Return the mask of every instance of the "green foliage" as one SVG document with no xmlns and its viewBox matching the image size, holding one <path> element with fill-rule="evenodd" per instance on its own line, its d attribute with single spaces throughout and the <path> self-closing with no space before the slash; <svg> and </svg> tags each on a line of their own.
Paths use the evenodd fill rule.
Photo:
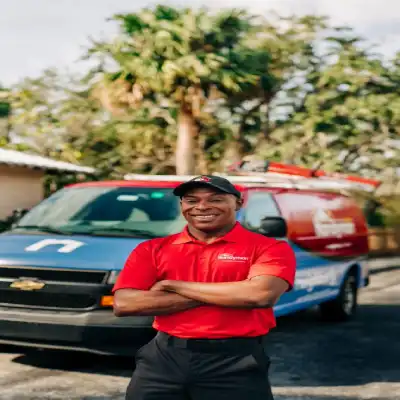
<svg viewBox="0 0 400 400">
<path fill-rule="evenodd" d="M 10 124 L 9 117 L 11 113 L 11 104 L 7 99 L 8 95 L 8 91 L 0 86 L 0 147 L 6 146 L 9 142 L 9 136 Z"/>
<path fill-rule="evenodd" d="M 222 12 L 214 16 L 204 11 L 196 13 L 189 9 L 178 10 L 163 6 L 158 6 L 154 10 L 145 9 L 136 14 L 117 15 L 114 19 L 120 23 L 121 36 L 115 41 L 110 43 L 95 43 L 89 54 L 110 57 L 119 70 L 103 75 L 103 85 L 113 82 L 112 89 L 122 89 L 112 98 L 130 107 L 143 97 L 161 94 L 178 108 L 184 100 L 187 107 L 193 107 L 193 102 L 200 101 L 202 97 L 208 97 L 212 89 L 217 97 L 240 92 L 259 83 L 261 77 L 267 74 L 267 68 L 269 57 L 266 49 L 256 51 L 244 44 L 243 37 L 251 31 L 250 17 L 241 11 Z"/>
<path fill-rule="evenodd" d="M 376 54 L 349 28 L 332 27 L 327 19 L 319 16 L 285 17 L 270 14 L 267 19 L 252 16 L 241 10 L 230 10 L 212 14 L 205 10 L 175 9 L 164 5 L 138 12 L 118 15 L 111 18 L 119 26 L 119 34 L 114 41 L 94 42 L 86 57 L 101 61 L 83 79 L 62 76 L 53 71 L 47 71 L 38 79 L 27 79 L 11 89 L 6 101 L 13 112 L 7 117 L 18 142 L 0 141 L 0 145 L 26 146 L 40 154 L 68 161 L 94 166 L 100 170 L 99 178 L 119 178 L 128 172 L 161 173 L 175 173 L 181 161 L 191 162 L 186 167 L 201 172 L 214 171 L 247 155 L 255 154 L 268 159 L 335 171 L 352 172 L 375 176 L 400 164 L 399 128 L 400 124 L 400 55 L 389 61 Z M 181 138 L 189 132 L 191 141 L 186 153 L 182 153 Z M 186 117 L 186 132 L 182 123 L 182 116 Z"/>
<path fill-rule="evenodd" d="M 7 102 L 0 102 L 0 118 L 4 118 L 8 117 L 11 111 L 11 107 L 9 103 Z"/>
<path fill-rule="evenodd" d="M 7 100 L 8 91 L 0 85 L 0 119 L 2 118 L 6 118 L 10 115 L 11 111 L 11 106 L 9 102 Z"/>
<path fill-rule="evenodd" d="M 268 49 L 257 46 L 256 41 L 249 41 L 249 37 L 261 32 L 261 27 L 252 22 L 253 17 L 240 10 L 223 11 L 213 15 L 204 10 L 195 12 L 190 9 L 174 9 L 160 5 L 153 10 L 145 9 L 135 14 L 117 15 L 114 19 L 119 23 L 121 35 L 112 43 L 95 43 L 88 56 L 108 59 L 116 68 L 110 72 L 103 72 L 97 82 L 95 94 L 106 108 L 115 116 L 131 116 L 142 107 L 157 109 L 161 106 L 177 117 L 170 123 L 177 130 L 176 161 L 177 172 L 193 173 L 195 167 L 194 158 L 207 150 L 202 145 L 208 132 L 204 127 L 215 127 L 215 122 L 211 121 L 210 116 L 214 117 L 214 113 L 224 107 L 230 108 L 234 101 L 237 106 L 249 100 L 264 101 L 269 85 L 274 79 L 269 73 L 268 68 L 270 57 Z"/>
<path fill-rule="evenodd" d="M 383 169 L 399 165 L 400 153 L 396 141 L 399 137 L 398 119 L 400 111 L 398 71 L 395 63 L 390 64 L 371 54 L 362 48 L 360 39 L 349 34 L 344 37 L 340 30 L 338 36 L 331 36 L 326 39 L 329 45 L 322 54 L 317 68 L 310 69 L 305 76 L 302 98 L 297 96 L 289 103 L 291 110 L 284 120 L 280 121 L 271 134 L 271 138 L 283 144 L 277 152 L 269 146 L 270 142 L 265 142 L 259 152 L 266 157 L 277 157 L 291 163 L 324 168 L 331 171 L 359 172 L 365 174 L 375 176 Z"/>
</svg>

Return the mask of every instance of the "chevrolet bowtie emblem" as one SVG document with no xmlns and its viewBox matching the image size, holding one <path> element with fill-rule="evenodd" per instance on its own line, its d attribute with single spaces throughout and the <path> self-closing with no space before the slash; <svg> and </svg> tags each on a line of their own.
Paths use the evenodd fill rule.
<svg viewBox="0 0 400 400">
<path fill-rule="evenodd" d="M 38 280 L 20 279 L 15 281 L 10 284 L 10 287 L 13 288 L 25 291 L 29 291 L 38 290 L 42 289 L 45 285 L 46 284 Z"/>
</svg>

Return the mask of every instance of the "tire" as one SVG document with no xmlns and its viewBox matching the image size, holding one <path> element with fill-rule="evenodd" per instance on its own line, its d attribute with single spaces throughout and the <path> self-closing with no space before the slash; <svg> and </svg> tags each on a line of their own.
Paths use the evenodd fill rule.
<svg viewBox="0 0 400 400">
<path fill-rule="evenodd" d="M 357 294 L 358 296 L 357 279 L 355 273 L 351 271 L 346 277 L 342 285 L 338 296 L 334 299 L 320 305 L 321 318 L 326 321 L 341 322 L 349 321 L 355 317 L 358 305 Z"/>
</svg>

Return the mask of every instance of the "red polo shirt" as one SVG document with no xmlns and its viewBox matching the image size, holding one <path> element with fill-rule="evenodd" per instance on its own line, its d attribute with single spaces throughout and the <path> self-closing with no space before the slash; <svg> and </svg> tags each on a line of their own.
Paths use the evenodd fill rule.
<svg viewBox="0 0 400 400">
<path fill-rule="evenodd" d="M 293 287 L 295 275 L 295 255 L 288 243 L 263 236 L 249 231 L 237 223 L 229 233 L 210 244 L 198 241 L 190 236 L 186 228 L 182 233 L 143 242 L 135 248 L 128 258 L 125 265 L 118 278 L 113 291 L 124 288 L 148 290 L 159 280 L 177 280 L 197 282 L 221 282 L 246 280 L 258 275 L 273 275 L 285 280 Z M 156 316 L 153 325 L 155 329 L 178 337 L 189 338 L 221 338 L 243 336 L 257 336 L 265 334 L 276 325 L 272 308 L 258 309 L 239 309 L 208 305 L 168 315 Z"/>
</svg>

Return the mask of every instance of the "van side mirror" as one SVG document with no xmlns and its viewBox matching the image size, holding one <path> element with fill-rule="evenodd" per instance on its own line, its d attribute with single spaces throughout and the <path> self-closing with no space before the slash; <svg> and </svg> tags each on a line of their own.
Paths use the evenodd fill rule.
<svg viewBox="0 0 400 400">
<path fill-rule="evenodd" d="M 259 232 L 263 235 L 270 237 L 277 238 L 281 238 L 286 237 L 287 233 L 287 226 L 286 222 L 283 218 L 279 217 L 267 217 L 262 220 L 260 226 Z"/>
</svg>

